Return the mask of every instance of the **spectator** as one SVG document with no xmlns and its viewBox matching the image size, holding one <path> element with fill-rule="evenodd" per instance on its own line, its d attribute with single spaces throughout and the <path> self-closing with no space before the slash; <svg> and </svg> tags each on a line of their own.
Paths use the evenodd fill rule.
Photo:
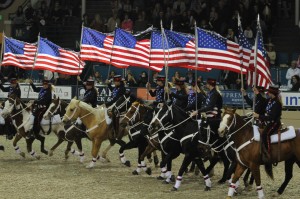
<svg viewBox="0 0 300 199">
<path fill-rule="evenodd" d="M 143 18 L 142 14 L 140 13 L 139 13 L 137 21 L 135 21 L 134 28 L 134 32 L 137 32 L 145 30 L 147 27 L 147 23 Z"/>
<path fill-rule="evenodd" d="M 138 86 L 141 87 L 145 87 L 147 82 L 148 82 L 148 76 L 146 72 L 144 70 L 140 75 L 139 79 L 138 80 Z"/>
<path fill-rule="evenodd" d="M 25 20 L 22 6 L 19 6 L 15 16 L 13 20 L 13 22 L 15 25 L 19 25 L 23 24 Z"/>
<path fill-rule="evenodd" d="M 294 75 L 292 78 L 292 86 L 291 91 L 299 91 L 300 87 L 300 77 L 298 75 Z"/>
<path fill-rule="evenodd" d="M 132 73 L 130 72 L 129 71 L 125 80 L 125 83 L 130 87 L 135 87 L 137 84 L 137 82 L 134 77 Z"/>
<path fill-rule="evenodd" d="M 27 5 L 27 7 L 25 11 L 25 19 L 28 21 L 33 21 L 36 15 L 36 13 L 34 9 L 33 10 L 32 5 L 30 1 Z"/>
<path fill-rule="evenodd" d="M 100 16 L 100 14 L 96 14 L 94 18 L 94 19 L 90 25 L 91 28 L 96 30 L 100 32 L 105 32 L 105 26 Z"/>
<path fill-rule="evenodd" d="M 250 40 L 254 39 L 253 38 L 253 32 L 250 26 L 248 25 L 247 24 L 245 31 L 244 29 L 244 33 L 245 37 L 249 39 Z"/>
<path fill-rule="evenodd" d="M 267 45 L 268 49 L 267 47 L 267 53 L 271 68 L 272 67 L 276 66 L 275 65 L 276 57 L 276 53 L 274 49 L 274 45 L 272 44 Z"/>
<path fill-rule="evenodd" d="M 123 11 L 127 13 L 131 13 L 132 9 L 132 4 L 131 6 L 130 0 L 126 0 L 123 6 Z"/>
<path fill-rule="evenodd" d="M 90 24 L 89 21 L 88 15 L 85 13 L 82 18 L 82 23 L 84 27 L 89 27 Z"/>
<path fill-rule="evenodd" d="M 179 13 L 182 14 L 185 10 L 186 12 L 186 6 L 184 0 L 175 0 L 175 2 L 173 4 L 173 9 L 175 10 L 179 10 Z"/>
<path fill-rule="evenodd" d="M 231 41 L 238 43 L 238 40 L 234 33 L 233 29 L 229 28 L 228 31 L 226 38 Z"/>
<path fill-rule="evenodd" d="M 159 73 L 155 71 L 153 71 L 152 75 L 152 79 L 150 79 L 151 88 L 152 87 L 156 87 L 157 86 L 156 81 Z"/>
<path fill-rule="evenodd" d="M 116 74 L 115 75 L 115 71 L 112 70 L 109 74 L 109 79 L 108 77 L 109 80 L 113 79 Z"/>
<path fill-rule="evenodd" d="M 108 33 L 109 32 L 113 32 L 115 30 L 116 24 L 118 28 L 119 26 L 120 28 L 120 19 L 118 18 L 116 13 L 113 13 L 113 16 L 109 18 L 107 24 L 106 23 Z"/>
<path fill-rule="evenodd" d="M 59 77 L 57 72 L 53 72 L 46 70 L 44 70 L 44 75 L 43 73 L 44 78 L 42 79 L 48 80 L 52 83 L 55 83 L 56 82 L 58 77 Z"/>
<path fill-rule="evenodd" d="M 122 22 L 121 26 L 123 30 L 130 32 L 132 32 L 133 27 L 133 23 L 131 19 L 129 19 L 129 17 L 127 13 L 126 13 L 123 21 Z"/>
<path fill-rule="evenodd" d="M 172 78 L 172 83 L 175 84 L 176 82 L 176 80 L 180 80 L 180 74 L 177 70 Z"/>
<path fill-rule="evenodd" d="M 55 1 L 55 6 L 53 11 L 52 14 L 52 19 L 53 23 L 58 24 L 62 24 L 63 20 L 64 14 L 63 10 L 62 10 L 60 5 L 58 1 L 56 3 Z"/>
<path fill-rule="evenodd" d="M 234 85 L 236 84 L 236 80 L 238 79 L 238 74 L 234 72 L 226 70 L 224 71 L 222 71 L 223 83 L 226 85 L 228 89 L 234 89 Z"/>
<path fill-rule="evenodd" d="M 291 63 L 291 67 L 287 70 L 286 77 L 286 78 L 288 81 L 288 88 L 290 88 L 291 90 L 292 86 L 292 77 L 296 75 L 300 77 L 300 69 L 296 67 L 297 62 L 294 59 Z"/>
<path fill-rule="evenodd" d="M 195 79 L 195 78 L 194 74 L 190 69 L 187 74 L 187 77 L 185 78 L 185 82 L 189 84 L 193 84 L 191 83 L 196 81 L 194 81 Z"/>
<path fill-rule="evenodd" d="M 49 10 L 45 1 L 42 1 L 40 5 L 40 9 L 39 7 L 37 14 L 38 12 L 38 17 L 41 21 L 42 19 L 45 20 L 49 17 Z"/>
<path fill-rule="evenodd" d="M 96 83 L 101 84 L 102 84 L 102 79 L 101 75 L 99 71 L 95 71 L 93 77 L 90 79 L 93 79 Z"/>
</svg>

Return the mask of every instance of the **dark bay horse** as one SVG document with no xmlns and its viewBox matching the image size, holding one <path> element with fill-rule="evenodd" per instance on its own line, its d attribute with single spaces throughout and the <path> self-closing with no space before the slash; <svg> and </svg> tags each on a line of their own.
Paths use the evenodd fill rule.
<svg viewBox="0 0 300 199">
<path fill-rule="evenodd" d="M 2 115 L 5 118 L 9 116 L 10 115 L 13 121 L 14 119 L 15 123 L 15 126 L 17 130 L 17 133 L 13 141 L 13 144 L 15 151 L 23 157 L 25 157 L 25 153 L 20 150 L 19 146 L 17 146 L 18 141 L 23 137 L 26 139 L 27 148 L 28 154 L 29 152 L 31 156 L 37 158 L 35 159 L 40 159 L 40 156 L 36 154 L 36 153 L 32 148 L 32 144 L 35 139 L 36 139 L 40 140 L 41 144 L 41 152 L 48 155 L 48 151 L 45 150 L 44 145 L 45 137 L 38 135 L 37 134 L 35 138 L 30 132 L 32 128 L 33 122 L 33 118 L 31 112 L 31 104 L 27 105 L 23 102 L 15 95 L 10 95 L 6 101 Z"/>
<path fill-rule="evenodd" d="M 220 126 L 218 130 L 221 137 L 226 136 L 229 141 L 233 141 L 234 148 L 236 148 L 236 155 L 238 160 L 236 169 L 229 189 L 227 198 L 231 198 L 233 195 L 235 187 L 235 184 L 244 172 L 246 168 L 250 168 L 255 181 L 257 187 L 258 197 L 260 199 L 264 198 L 264 193 L 261 184 L 260 170 L 260 166 L 262 163 L 260 151 L 260 142 L 254 140 L 254 135 L 252 127 L 246 124 L 242 117 L 235 113 L 236 109 L 225 109 Z M 266 172 L 273 180 L 272 164 L 283 161 L 294 162 L 300 160 L 300 131 L 298 128 L 295 133 L 296 133 L 296 137 L 292 139 L 284 141 L 279 145 L 276 143 L 271 145 L 271 162 L 265 165 Z"/>
<path fill-rule="evenodd" d="M 177 191 L 181 184 L 182 177 L 188 166 L 194 160 L 204 177 L 205 185 L 205 191 L 210 190 L 211 186 L 211 181 L 205 168 L 202 159 L 203 158 L 202 154 L 206 154 L 198 146 L 199 132 L 198 126 L 198 122 L 189 117 L 187 113 L 180 108 L 174 105 L 168 106 L 165 104 L 158 112 L 153 118 L 149 126 L 149 133 L 158 132 L 164 130 L 174 129 L 176 131 L 172 131 L 159 142 L 166 151 L 167 154 L 174 152 L 174 155 L 179 152 L 184 153 L 184 159 L 178 173 L 175 184 L 172 190 Z M 172 140 L 177 141 L 178 145 L 168 144 L 169 143 L 163 144 L 169 136 L 169 142 Z"/>
<path fill-rule="evenodd" d="M 49 156 L 52 156 L 54 151 L 63 141 L 67 141 L 68 142 L 67 147 L 65 151 L 65 159 L 68 159 L 70 150 L 73 155 L 78 155 L 80 158 L 80 162 L 84 162 L 84 153 L 82 149 L 82 144 L 81 139 L 83 138 L 87 138 L 87 136 L 83 128 L 78 124 L 65 125 L 61 122 L 60 118 L 61 118 L 65 115 L 66 110 L 65 110 L 68 104 L 54 95 L 52 102 L 49 107 L 46 111 L 43 116 L 43 120 L 50 121 L 51 118 L 52 123 L 50 128 L 52 132 L 54 132 L 58 138 L 57 142 L 51 148 L 49 152 Z M 79 151 L 75 151 L 75 149 L 71 149 L 72 146 L 75 141 Z M 59 117 L 57 122 L 55 121 L 57 117 Z M 43 131 L 47 131 L 46 129 Z M 42 127 L 43 129 L 43 124 Z"/>
</svg>

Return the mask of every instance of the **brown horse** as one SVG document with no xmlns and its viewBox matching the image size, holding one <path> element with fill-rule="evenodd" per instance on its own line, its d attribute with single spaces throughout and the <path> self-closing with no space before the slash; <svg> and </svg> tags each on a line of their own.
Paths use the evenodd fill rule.
<svg viewBox="0 0 300 199">
<path fill-rule="evenodd" d="M 232 141 L 234 142 L 233 147 L 236 148 L 236 155 L 238 160 L 236 169 L 229 189 L 227 198 L 231 198 L 233 195 L 237 180 L 241 177 L 246 168 L 250 168 L 255 181 L 257 187 L 258 197 L 260 199 L 264 198 L 264 193 L 261 185 L 260 166 L 262 162 L 260 150 L 260 142 L 255 140 L 254 134 L 253 127 L 244 121 L 241 116 L 235 113 L 236 109 L 225 109 L 219 129 L 218 129 L 220 137 L 226 136 L 230 143 Z M 271 144 L 271 163 L 265 164 L 265 168 L 268 175 L 273 179 L 272 164 L 283 161 L 288 160 L 295 157 L 299 162 L 300 158 L 300 129 L 297 129 L 295 138 L 281 142 L 280 146 L 278 143 Z"/>
<path fill-rule="evenodd" d="M 35 139 L 30 133 L 33 124 L 33 120 L 31 112 L 31 104 L 27 105 L 23 102 L 16 96 L 15 95 L 11 95 L 5 103 L 4 109 L 1 115 L 5 118 L 11 115 L 12 120 L 16 121 L 15 122 L 15 126 L 17 130 L 17 133 L 13 142 L 13 144 L 15 151 L 23 157 L 25 157 L 24 151 L 23 153 L 17 145 L 18 141 L 23 137 L 26 139 L 27 149 L 28 153 L 33 157 L 40 160 L 40 156 L 36 154 L 36 153 L 32 148 L 32 144 Z M 46 154 L 48 154 L 48 153 L 44 148 L 44 143 L 45 139 L 43 136 L 37 135 L 36 134 L 36 139 L 39 139 L 41 142 L 41 151 Z"/>
<path fill-rule="evenodd" d="M 87 168 L 92 168 L 94 167 L 97 160 L 97 159 L 101 158 L 103 158 L 98 155 L 101 145 L 103 141 L 108 139 L 110 131 L 112 131 L 112 127 L 111 125 L 107 125 L 105 117 L 105 113 L 106 109 L 104 107 L 96 108 L 91 107 L 91 106 L 84 102 L 79 101 L 74 98 L 67 107 L 66 109 L 66 113 L 64 116 L 62 121 L 65 123 L 69 121 L 74 121 L 78 118 L 80 118 L 82 122 L 86 127 L 87 129 L 86 131 L 90 140 L 92 141 L 92 151 L 91 153 L 93 158 L 89 165 L 88 164 Z"/>
</svg>

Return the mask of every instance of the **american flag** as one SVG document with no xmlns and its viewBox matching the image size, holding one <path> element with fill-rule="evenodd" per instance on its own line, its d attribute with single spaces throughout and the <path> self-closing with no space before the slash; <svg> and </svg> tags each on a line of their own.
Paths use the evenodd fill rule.
<svg viewBox="0 0 300 199">
<path fill-rule="evenodd" d="M 186 67 L 195 64 L 195 45 L 192 37 L 184 34 L 169 30 L 164 30 L 163 32 L 159 31 L 153 31 L 152 34 L 151 41 L 150 64 L 154 66 L 163 67 L 166 61 L 168 66 Z"/>
<path fill-rule="evenodd" d="M 113 37 L 89 28 L 83 27 L 82 34 L 82 39 L 81 43 L 80 56 L 82 60 L 87 61 L 103 62 L 104 63 L 110 64 L 111 53 L 112 51 Z"/>
<path fill-rule="evenodd" d="M 198 45 L 198 63 L 200 67 L 213 68 L 223 70 L 227 70 L 239 73 L 241 72 L 241 67 L 240 58 L 239 45 L 227 39 L 216 33 L 198 28 L 197 27 Z M 244 74 L 247 70 L 242 69 Z"/>
<path fill-rule="evenodd" d="M 84 62 L 80 60 L 79 53 L 72 51 L 63 49 L 50 41 L 44 38 L 40 37 L 38 45 L 38 51 L 35 64 L 34 69 L 41 70 L 47 70 L 64 74 L 72 75 L 76 75 L 81 74 L 82 71 L 84 66 Z"/>
<path fill-rule="evenodd" d="M 124 66 L 136 66 L 140 67 L 149 68 L 149 64 L 150 44 L 150 39 L 146 39 L 138 40 L 136 37 L 129 33 L 119 28 L 117 28 L 115 32 L 115 35 L 113 49 L 112 53 L 111 60 L 112 65 L 119 67 L 121 63 Z M 150 69 L 160 71 L 161 69 L 162 68 L 150 67 Z"/>
<path fill-rule="evenodd" d="M 255 56 L 255 46 L 257 45 L 257 65 L 256 63 L 257 70 L 256 81 L 258 86 L 262 86 L 266 88 L 272 83 L 270 70 L 269 69 L 269 64 L 267 60 L 267 53 L 265 49 L 264 48 L 262 34 L 261 29 L 259 24 L 258 22 L 257 35 L 258 38 L 256 39 L 257 43 L 258 44 L 254 45 L 252 49 L 250 58 L 249 69 L 254 72 L 255 70 L 254 62 Z M 253 84 L 254 75 L 252 78 L 247 77 L 251 80 L 248 80 L 248 85 L 250 82 L 250 85 Z"/>
<path fill-rule="evenodd" d="M 3 60 L 1 65 L 4 66 L 14 66 L 19 67 L 23 69 L 32 69 L 37 48 L 35 44 L 26 43 L 21 41 L 16 40 L 11 38 L 5 37 L 4 40 L 4 45 L 5 43 L 4 49 Z"/>
</svg>

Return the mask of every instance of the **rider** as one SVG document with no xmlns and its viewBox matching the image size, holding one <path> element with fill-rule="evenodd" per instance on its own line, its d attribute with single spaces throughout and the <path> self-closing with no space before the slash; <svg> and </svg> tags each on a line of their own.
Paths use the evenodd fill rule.
<svg viewBox="0 0 300 199">
<path fill-rule="evenodd" d="M 170 96 L 172 99 L 172 104 L 177 105 L 179 107 L 184 108 L 186 106 L 188 98 L 185 82 L 186 81 L 182 80 L 176 79 L 175 83 L 176 91 L 171 93 Z M 169 88 L 165 88 L 169 94 L 170 90 Z"/>
<path fill-rule="evenodd" d="M 191 116 L 194 116 L 202 112 L 206 112 L 207 122 L 213 132 L 217 132 L 221 119 L 221 109 L 223 104 L 223 100 L 221 95 L 219 91 L 216 88 L 216 79 L 210 78 L 208 78 L 206 83 L 206 87 L 209 91 L 207 94 L 205 103 L 204 107 L 201 108 L 191 113 Z"/>
<path fill-rule="evenodd" d="M 265 114 L 260 114 L 255 112 L 253 115 L 255 119 L 256 118 L 266 123 L 266 126 L 262 134 L 262 161 L 267 164 L 270 160 L 270 154 L 269 156 L 270 150 L 270 141 L 269 136 L 274 133 L 278 131 L 281 125 L 282 104 L 281 99 L 279 95 L 279 87 L 275 86 L 270 86 L 267 90 L 267 96 L 268 94 L 269 98 L 267 101 L 267 105 L 265 109 Z"/>
<path fill-rule="evenodd" d="M 43 86 L 38 88 L 33 84 L 32 80 L 30 80 L 30 84 L 34 92 L 38 92 L 38 99 L 34 101 L 33 115 L 35 116 L 34 121 L 33 127 L 33 131 L 34 135 L 38 135 L 40 131 L 41 127 L 40 128 L 40 123 L 44 113 L 49 107 L 51 103 L 52 99 L 52 86 L 49 82 L 49 80 L 45 80 L 45 78 L 42 82 L 42 84 Z"/>
<path fill-rule="evenodd" d="M 111 101 L 106 103 L 106 107 L 108 107 L 112 105 L 114 103 L 122 96 L 126 93 L 126 89 L 124 83 L 124 82 L 121 75 L 115 75 L 113 78 L 114 83 L 115 87 L 114 88 L 111 86 L 111 82 L 107 80 L 108 87 L 111 92 L 112 92 L 111 97 Z"/>
<path fill-rule="evenodd" d="M 151 90 L 151 86 L 149 82 L 147 82 L 146 87 L 149 93 L 152 97 L 156 97 L 154 104 L 153 102 L 154 107 L 155 107 L 160 104 L 164 102 L 165 100 L 164 96 L 165 90 L 164 91 L 166 77 L 164 76 L 158 75 L 156 81 L 157 86 L 155 90 Z"/>
<path fill-rule="evenodd" d="M 204 92 L 201 88 L 201 82 L 197 82 L 197 84 L 194 82 L 192 82 L 191 85 L 191 90 L 189 92 L 188 97 L 188 101 L 187 105 L 185 109 L 187 111 L 191 111 L 196 110 L 196 107 L 198 108 L 200 108 L 202 107 L 202 103 L 204 102 L 206 94 Z M 196 106 L 196 102 L 197 102 L 197 106 Z"/>
<path fill-rule="evenodd" d="M 253 91 L 255 95 L 255 109 L 254 107 L 256 113 L 260 114 L 264 114 L 265 113 L 265 109 L 267 101 L 265 93 L 264 94 L 265 90 L 264 87 L 260 86 L 257 86 L 253 88 Z M 247 104 L 252 107 L 253 105 L 253 100 L 251 100 L 244 89 L 242 87 L 241 91 Z"/>
<path fill-rule="evenodd" d="M 9 87 L 5 87 L 3 86 L 1 80 L 0 83 L 0 89 L 4 92 L 8 92 L 8 98 L 11 95 L 15 95 L 19 98 L 21 98 L 21 92 L 20 87 L 18 83 L 16 78 L 11 78 L 10 81 L 10 85 Z M 5 120 L 5 131 L 7 134 L 7 139 L 11 140 L 16 133 L 16 130 L 14 126 L 13 127 L 12 119 L 10 117 L 6 117 Z"/>
<path fill-rule="evenodd" d="M 85 88 L 85 91 L 84 96 L 82 100 L 84 102 L 90 105 L 94 108 L 97 107 L 97 99 L 98 93 L 94 85 L 94 81 L 93 79 L 89 79 L 84 83 L 83 84 Z M 78 76 L 79 77 L 78 80 L 81 81 L 80 77 Z"/>
</svg>

